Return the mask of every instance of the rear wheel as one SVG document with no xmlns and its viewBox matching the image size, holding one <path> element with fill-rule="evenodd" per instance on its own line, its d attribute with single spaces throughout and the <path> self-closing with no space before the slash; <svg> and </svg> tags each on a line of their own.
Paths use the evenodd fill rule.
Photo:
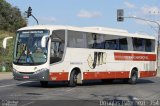
<svg viewBox="0 0 160 106">
<path fill-rule="evenodd" d="M 70 87 L 75 87 L 77 84 L 77 79 L 78 71 L 77 73 L 74 69 L 71 73 L 70 78 L 68 85 Z"/>
<path fill-rule="evenodd" d="M 40 81 L 41 86 L 43 87 L 47 87 L 48 85 L 48 81 Z"/>
<path fill-rule="evenodd" d="M 129 80 L 129 83 L 132 84 L 136 84 L 138 79 L 138 74 L 136 70 L 133 70 L 131 74 L 131 76 Z"/>
</svg>

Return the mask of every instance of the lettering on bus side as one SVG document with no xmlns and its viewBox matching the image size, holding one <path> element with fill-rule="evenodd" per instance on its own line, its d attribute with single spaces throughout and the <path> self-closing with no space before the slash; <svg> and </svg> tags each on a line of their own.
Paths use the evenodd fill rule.
<svg viewBox="0 0 160 106">
<path fill-rule="evenodd" d="M 93 57 L 90 53 L 87 60 L 88 62 L 88 64 L 91 69 L 95 69 L 97 65 L 98 66 L 105 64 L 106 64 L 106 62 L 107 54 L 104 52 L 94 52 L 94 53 Z"/>
</svg>

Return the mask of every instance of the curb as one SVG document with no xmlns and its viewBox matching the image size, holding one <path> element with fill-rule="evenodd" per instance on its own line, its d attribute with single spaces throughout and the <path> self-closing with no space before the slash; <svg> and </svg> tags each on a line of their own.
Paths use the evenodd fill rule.
<svg viewBox="0 0 160 106">
<path fill-rule="evenodd" d="M 0 72 L 0 80 L 7 79 L 12 79 L 13 77 L 12 72 Z"/>
</svg>

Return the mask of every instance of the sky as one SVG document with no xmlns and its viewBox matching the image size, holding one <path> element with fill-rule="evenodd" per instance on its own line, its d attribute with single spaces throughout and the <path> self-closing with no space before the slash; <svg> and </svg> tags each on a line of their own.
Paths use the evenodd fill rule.
<svg viewBox="0 0 160 106">
<path fill-rule="evenodd" d="M 133 19 L 135 18 L 125 18 L 123 22 L 117 22 L 117 9 L 124 9 L 124 16 L 127 17 L 138 17 L 155 21 L 160 23 L 160 1 L 158 0 L 5 0 L 14 6 L 18 7 L 21 11 L 23 14 L 27 10 L 30 5 L 32 8 L 32 14 L 38 19 L 40 24 L 45 25 L 45 24 L 54 25 L 65 25 L 83 27 L 95 26 L 113 28 L 119 29 L 123 29 L 127 30 L 132 33 L 145 33 L 153 36 L 157 36 L 158 27 L 156 24 L 144 21 Z M 37 23 L 36 22 L 31 16 L 28 21 L 28 25 L 34 25 Z"/>
</svg>

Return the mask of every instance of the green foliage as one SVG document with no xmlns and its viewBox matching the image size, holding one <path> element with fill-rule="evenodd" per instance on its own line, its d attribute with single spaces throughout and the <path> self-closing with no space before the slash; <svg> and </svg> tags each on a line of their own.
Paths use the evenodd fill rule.
<svg viewBox="0 0 160 106">
<path fill-rule="evenodd" d="M 11 33 L 7 31 L 0 31 L 0 73 L 2 70 L 2 66 L 6 65 L 4 66 L 6 66 L 6 71 L 11 71 L 12 62 L 13 52 L 13 47 L 14 41 L 15 40 L 11 39 L 7 41 L 7 46 L 6 50 L 2 47 L 2 43 L 4 38 L 8 36 L 13 36 L 15 39 L 15 33 Z"/>
<path fill-rule="evenodd" d="M 21 14 L 20 10 L 16 7 L 11 6 L 11 5 L 4 0 L 0 0 L 0 30 L 11 31 L 9 32 L 14 32 L 18 29 L 27 25 L 26 18 L 24 18 Z"/>
<path fill-rule="evenodd" d="M 11 39 L 7 41 L 7 49 L 5 50 L 3 49 L 2 44 L 4 38 L 8 36 L 13 36 L 15 39 L 15 34 L 16 30 L 27 25 L 27 21 L 26 18 L 23 17 L 19 9 L 16 7 L 11 6 L 11 5 L 4 0 L 0 0 L 0 73 L 2 70 L 2 66 L 6 66 L 6 71 L 11 71 L 12 62 L 13 52 L 14 39 Z"/>
</svg>

